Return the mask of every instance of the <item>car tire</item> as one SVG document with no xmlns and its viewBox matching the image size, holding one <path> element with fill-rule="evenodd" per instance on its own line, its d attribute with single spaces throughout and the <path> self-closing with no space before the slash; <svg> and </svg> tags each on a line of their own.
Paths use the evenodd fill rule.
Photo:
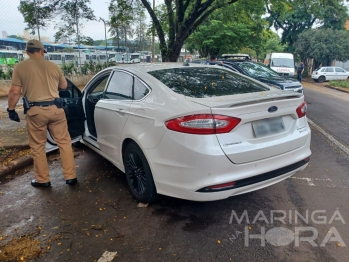
<svg viewBox="0 0 349 262">
<path fill-rule="evenodd" d="M 123 163 L 124 163 L 126 179 L 130 190 L 135 199 L 140 202 L 145 203 L 149 203 L 154 202 L 160 199 L 160 197 L 157 193 L 152 174 L 147 160 L 145 156 L 139 146 L 136 143 L 132 142 L 127 145 L 127 146 L 124 152 L 123 157 Z"/>
<path fill-rule="evenodd" d="M 326 80 L 325 76 L 321 76 L 318 78 L 318 82 L 322 83 L 322 82 L 326 81 Z"/>
</svg>

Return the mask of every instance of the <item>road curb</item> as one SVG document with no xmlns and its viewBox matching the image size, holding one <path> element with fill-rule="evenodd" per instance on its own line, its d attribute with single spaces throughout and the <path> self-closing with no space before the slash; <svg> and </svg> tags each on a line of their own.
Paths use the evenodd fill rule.
<svg viewBox="0 0 349 262">
<path fill-rule="evenodd" d="M 31 155 L 27 155 L 15 159 L 9 162 L 7 166 L 2 165 L 4 166 L 2 168 L 0 165 L 0 178 L 1 178 L 7 175 L 12 172 L 14 172 L 20 169 L 32 164 L 33 163 L 33 159 Z M 80 152 L 74 152 L 74 158 L 80 155 Z M 52 151 L 45 154 L 48 156 L 53 152 L 57 152 L 57 150 Z"/>
<path fill-rule="evenodd" d="M 348 93 L 349 93 L 349 90 L 343 89 L 345 88 L 340 88 L 328 85 L 325 85 L 326 88 L 328 88 L 343 92 Z"/>
<path fill-rule="evenodd" d="M 33 163 L 33 159 L 31 156 L 27 155 L 26 155 L 13 160 L 6 166 L 5 165 L 3 169 L 0 169 L 0 178 L 6 175 L 19 169 L 27 166 Z"/>
</svg>

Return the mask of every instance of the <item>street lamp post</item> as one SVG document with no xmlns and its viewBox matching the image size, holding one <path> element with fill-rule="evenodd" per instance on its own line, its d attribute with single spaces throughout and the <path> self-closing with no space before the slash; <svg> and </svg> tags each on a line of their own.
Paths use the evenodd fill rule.
<svg viewBox="0 0 349 262">
<path fill-rule="evenodd" d="M 106 30 L 106 26 L 108 23 L 106 20 L 100 17 L 100 22 L 101 20 L 104 24 L 105 34 L 105 43 L 106 47 L 105 52 L 106 50 L 106 54 L 107 66 L 108 64 L 108 60 L 107 45 L 107 37 Z"/>
</svg>

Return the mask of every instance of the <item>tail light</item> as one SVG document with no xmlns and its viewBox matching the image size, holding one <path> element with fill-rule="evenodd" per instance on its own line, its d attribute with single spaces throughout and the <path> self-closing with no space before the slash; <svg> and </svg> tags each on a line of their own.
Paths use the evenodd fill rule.
<svg viewBox="0 0 349 262">
<path fill-rule="evenodd" d="M 307 106 L 306 102 L 303 102 L 296 110 L 298 117 L 299 118 L 301 118 L 305 116 L 307 111 Z"/>
<path fill-rule="evenodd" d="M 316 72 L 316 76 L 318 74 L 317 70 Z"/>
<path fill-rule="evenodd" d="M 166 127 L 173 131 L 191 134 L 202 134 L 204 135 L 209 134 L 213 134 L 228 133 L 240 123 L 241 119 L 233 117 L 221 115 L 209 114 L 197 114 L 195 115 L 191 115 L 173 119 L 165 122 Z"/>
</svg>

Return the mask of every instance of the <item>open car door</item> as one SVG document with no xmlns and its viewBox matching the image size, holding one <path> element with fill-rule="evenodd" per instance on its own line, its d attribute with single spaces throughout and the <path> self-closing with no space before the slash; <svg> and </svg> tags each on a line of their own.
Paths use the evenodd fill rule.
<svg viewBox="0 0 349 262">
<path fill-rule="evenodd" d="M 59 91 L 60 98 L 65 98 L 68 110 L 66 111 L 66 115 L 68 127 L 68 130 L 72 140 L 72 143 L 76 142 L 80 140 L 84 131 L 84 127 L 85 115 L 82 103 L 82 94 L 80 90 L 67 78 L 68 86 L 65 90 L 61 89 Z M 46 153 L 53 150 L 58 149 L 58 145 L 55 142 L 51 135 L 49 129 L 47 133 Z"/>
</svg>

